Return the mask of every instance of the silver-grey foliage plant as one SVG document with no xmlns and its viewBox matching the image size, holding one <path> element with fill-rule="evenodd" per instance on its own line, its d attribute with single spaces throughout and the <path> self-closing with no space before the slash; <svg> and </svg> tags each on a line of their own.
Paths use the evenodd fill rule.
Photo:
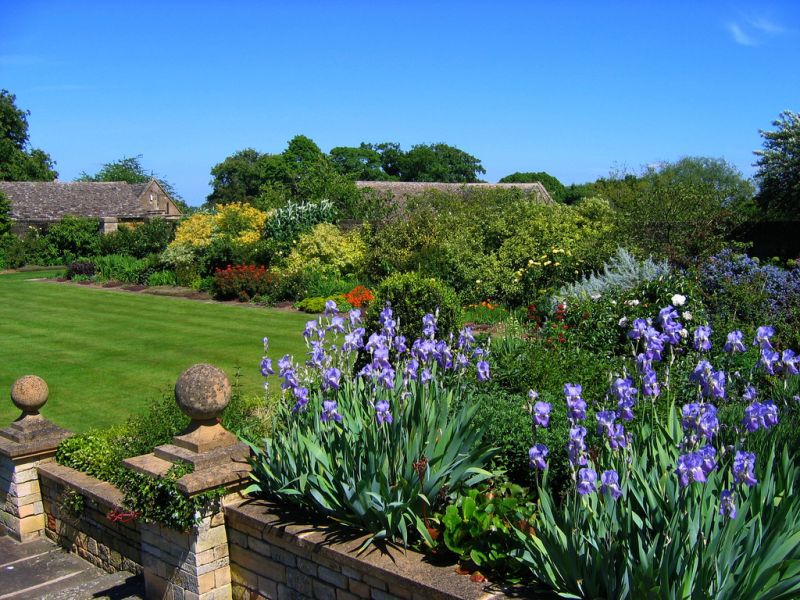
<svg viewBox="0 0 800 600">
<path fill-rule="evenodd" d="M 650 257 L 645 260 L 640 261 L 624 248 L 619 247 L 615 255 L 604 264 L 602 273 L 593 272 L 579 280 L 560 289 L 553 297 L 554 303 L 562 302 L 570 298 L 591 297 L 601 296 L 613 292 L 618 292 L 632 289 L 645 282 L 657 279 L 670 273 L 670 267 L 667 261 L 657 262 Z"/>
</svg>

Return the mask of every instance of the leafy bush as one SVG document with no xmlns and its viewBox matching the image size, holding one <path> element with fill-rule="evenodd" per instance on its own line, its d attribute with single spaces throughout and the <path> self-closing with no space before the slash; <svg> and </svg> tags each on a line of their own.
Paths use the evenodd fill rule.
<svg viewBox="0 0 800 600">
<path fill-rule="evenodd" d="M 137 259 L 131 256 L 119 255 L 108 255 L 106 256 L 96 256 L 93 260 L 95 265 L 98 278 L 105 281 L 110 280 L 126 283 L 138 284 L 142 282 L 142 275 L 149 265 L 148 261 L 143 259 Z"/>
<path fill-rule="evenodd" d="M 366 247 L 358 232 L 342 233 L 336 226 L 326 223 L 322 223 L 315 226 L 308 232 L 300 235 L 286 260 L 286 271 L 290 273 L 296 273 L 307 270 L 316 270 L 340 276 L 358 274 L 362 269 Z"/>
<path fill-rule="evenodd" d="M 212 293 L 216 299 L 237 299 L 244 302 L 259 296 L 268 296 L 274 292 L 277 276 L 262 266 L 248 265 L 234 265 L 215 272 Z"/>
<path fill-rule="evenodd" d="M 95 275 L 96 271 L 94 263 L 87 261 L 79 261 L 68 264 L 66 272 L 66 276 L 68 279 L 72 279 L 76 276 L 86 276 L 91 277 Z"/>
<path fill-rule="evenodd" d="M 376 288 L 375 299 L 368 312 L 367 321 L 373 329 L 379 320 L 380 312 L 388 303 L 391 307 L 399 324 L 399 331 L 408 337 L 412 337 L 421 333 L 422 316 L 438 310 L 439 331 L 446 334 L 457 330 L 460 324 L 461 309 L 458 298 L 453 290 L 441 282 L 431 278 L 426 278 L 416 273 L 403 273 L 388 277 Z"/>
<path fill-rule="evenodd" d="M 456 554 L 462 563 L 499 574 L 507 578 L 516 574 L 522 568 L 514 555 L 519 552 L 521 545 L 514 534 L 514 528 L 530 528 L 534 522 L 535 505 L 529 499 L 526 489 L 506 482 L 496 486 L 469 490 L 453 504 L 449 505 L 440 519 L 443 527 L 442 539 L 447 549 Z"/>
<path fill-rule="evenodd" d="M 295 304 L 295 306 L 298 310 L 309 313 L 320 314 L 325 311 L 327 302 L 332 301 L 336 304 L 339 310 L 350 310 L 350 305 L 342 294 L 325 297 L 314 297 L 306 298 Z"/>
<path fill-rule="evenodd" d="M 310 230 L 316 225 L 322 223 L 333 223 L 336 219 L 336 210 L 332 202 L 324 199 L 317 202 L 290 202 L 285 206 L 274 211 L 267 220 L 264 227 L 264 236 L 272 239 L 279 243 L 284 250 L 288 250 L 299 235 Z"/>
<path fill-rule="evenodd" d="M 163 252 L 174 238 L 175 234 L 175 227 L 173 223 L 161 218 L 156 218 L 140 224 L 132 225 L 123 224 L 116 231 L 100 236 L 98 247 L 99 254 L 105 255 L 110 254 L 120 254 L 133 256 L 137 258 L 143 258 L 149 255 Z"/>
<path fill-rule="evenodd" d="M 151 287 L 162 286 L 173 286 L 177 285 L 177 279 L 174 271 L 157 271 L 150 274 L 147 279 L 147 285 Z"/>
<path fill-rule="evenodd" d="M 580 280 L 563 287 L 552 297 L 556 303 L 572 298 L 593 297 L 611 293 L 617 293 L 635 288 L 645 282 L 666 276 L 670 273 L 669 264 L 665 261 L 658 263 L 649 258 L 643 261 L 638 260 L 626 250 L 620 247 L 615 256 L 611 257 L 603 266 L 602 274 L 594 273 L 585 276 Z"/>
<path fill-rule="evenodd" d="M 451 413 L 450 409 L 465 392 L 464 379 L 471 371 L 472 343 L 464 336 L 459 347 L 449 348 L 445 340 L 439 346 L 433 336 L 408 345 L 396 335 L 392 311 L 384 310 L 380 331 L 369 338 L 370 353 L 358 351 L 366 334 L 355 311 L 347 319 L 331 313 L 307 324 L 304 336 L 315 345 L 313 355 L 304 366 L 296 366 L 288 355 L 279 362 L 287 402 L 280 405 L 278 416 L 281 426 L 257 453 L 252 474 L 256 491 L 324 514 L 372 533 L 367 544 L 376 539 L 399 539 L 405 544 L 416 534 L 431 543 L 428 515 L 459 490 L 478 483 L 490 474 L 481 469 L 492 453 L 480 444 L 481 430 L 473 420 L 475 409 L 468 401 Z M 329 331 L 344 333 L 344 342 L 334 350 Z M 488 364 L 481 360 L 476 367 L 480 379 L 488 377 Z M 271 373 L 271 359 L 265 357 L 261 365 L 263 375 Z M 416 348 L 413 364 L 409 359 L 408 347 Z M 360 371 L 355 370 L 356 363 L 371 361 Z"/>
<path fill-rule="evenodd" d="M 66 216 L 58 222 L 51 225 L 47 230 L 45 236 L 61 261 L 66 262 L 74 261 L 80 257 L 91 256 L 96 253 L 100 240 L 99 223 L 97 219 Z"/>
</svg>

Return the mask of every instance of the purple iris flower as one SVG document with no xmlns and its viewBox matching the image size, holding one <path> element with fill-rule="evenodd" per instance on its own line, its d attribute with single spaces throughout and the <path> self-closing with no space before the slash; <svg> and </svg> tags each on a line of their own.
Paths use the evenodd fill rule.
<svg viewBox="0 0 800 600">
<path fill-rule="evenodd" d="M 417 374 L 419 366 L 419 362 L 416 358 L 412 358 L 406 365 L 404 375 L 407 380 L 417 381 Z"/>
<path fill-rule="evenodd" d="M 432 377 L 432 373 L 429 368 L 425 368 L 420 375 L 420 382 L 422 385 L 426 385 L 431 381 Z"/>
<path fill-rule="evenodd" d="M 362 314 L 361 310 L 356 308 L 351 310 L 348 315 L 349 320 L 352 327 L 354 327 L 361 324 L 362 318 Z"/>
<path fill-rule="evenodd" d="M 644 335 L 648 327 L 648 323 L 645 319 L 639 318 L 634 320 L 632 324 L 632 328 L 627 334 L 630 339 L 637 340 L 641 339 Z"/>
<path fill-rule="evenodd" d="M 274 375 L 274 371 L 272 362 L 272 358 L 264 357 L 260 364 L 261 374 L 265 377 L 269 375 Z"/>
<path fill-rule="evenodd" d="M 613 426 L 617 416 L 615 411 L 600 411 L 596 413 L 596 420 L 598 421 L 597 434 L 604 434 L 610 437 L 612 433 Z"/>
<path fill-rule="evenodd" d="M 373 368 L 383 368 L 391 366 L 389 359 L 389 349 L 383 346 L 376 348 L 373 353 Z"/>
<path fill-rule="evenodd" d="M 544 427 L 548 427 L 550 418 L 551 408 L 552 408 L 550 403 L 541 401 L 537 401 L 534 405 L 533 410 L 533 415 L 535 423 L 539 426 Z"/>
<path fill-rule="evenodd" d="M 566 401 L 568 409 L 568 418 L 572 421 L 582 420 L 586 418 L 586 403 L 581 396 L 582 390 L 582 386 L 579 384 L 573 384 L 567 383 L 564 387 L 564 392 L 566 397 Z"/>
<path fill-rule="evenodd" d="M 651 360 L 660 361 L 662 360 L 662 353 L 664 349 L 664 344 L 667 341 L 665 335 L 649 326 L 645 333 L 646 349 L 646 354 Z"/>
<path fill-rule="evenodd" d="M 459 334 L 458 345 L 459 349 L 468 349 L 475 343 L 475 339 L 473 335 L 472 331 L 470 327 L 464 327 Z"/>
<path fill-rule="evenodd" d="M 641 353 L 636 356 L 637 373 L 643 374 L 647 372 L 652 371 L 652 358 L 645 353 Z"/>
<path fill-rule="evenodd" d="M 716 459 L 716 450 L 712 445 L 707 445 L 694 452 L 699 457 L 701 469 L 707 477 L 717 466 Z"/>
<path fill-rule="evenodd" d="M 768 429 L 778 423 L 778 409 L 772 400 L 763 403 L 755 401 L 744 409 L 744 417 L 742 423 L 748 432 L 754 432 L 761 428 Z"/>
<path fill-rule="evenodd" d="M 726 377 L 724 371 L 714 371 L 707 380 L 707 385 L 704 389 L 705 395 L 712 398 L 721 399 L 725 399 L 725 393 Z"/>
<path fill-rule="evenodd" d="M 341 414 L 338 413 L 337 408 L 337 403 L 332 400 L 324 400 L 323 403 L 323 411 L 320 417 L 322 422 L 328 422 L 330 421 L 341 422 L 343 418 Z"/>
<path fill-rule="evenodd" d="M 310 320 L 306 322 L 306 323 L 303 335 L 304 338 L 309 338 L 316 334 L 319 332 L 318 328 L 318 324 L 316 320 Z"/>
<path fill-rule="evenodd" d="M 712 404 L 708 403 L 699 403 L 695 402 L 683 406 L 682 411 L 682 426 L 687 432 L 702 436 L 709 440 L 715 436 L 719 428 L 719 424 L 716 407 Z"/>
<path fill-rule="evenodd" d="M 402 354 L 408 351 L 408 349 L 405 336 L 400 335 L 395 337 L 393 341 L 393 345 L 396 353 Z"/>
<path fill-rule="evenodd" d="M 730 490 L 723 490 L 720 494 L 720 508 L 719 512 L 721 516 L 726 516 L 731 519 L 735 519 L 737 515 L 737 508 L 735 504 L 735 498 L 733 492 Z"/>
<path fill-rule="evenodd" d="M 614 470 L 606 470 L 601 475 L 601 493 L 610 493 L 613 499 L 616 500 L 623 494 L 619 486 L 619 474 Z"/>
<path fill-rule="evenodd" d="M 547 466 L 546 458 L 549 453 L 547 446 L 543 444 L 537 444 L 529 449 L 529 460 L 530 468 L 537 468 L 543 471 Z"/>
<path fill-rule="evenodd" d="M 693 482 L 698 482 L 703 483 L 707 481 L 706 473 L 703 467 L 703 457 L 697 452 L 692 452 L 679 456 L 676 473 L 678 475 L 680 487 L 684 487 Z"/>
<path fill-rule="evenodd" d="M 745 352 L 746 348 L 742 340 L 743 338 L 743 333 L 739 330 L 734 330 L 728 334 L 726 343 L 723 347 L 723 352 L 734 354 L 738 352 Z"/>
<path fill-rule="evenodd" d="M 490 379 L 489 364 L 485 360 L 481 360 L 476 364 L 477 370 L 477 379 L 480 383 L 486 381 Z"/>
<path fill-rule="evenodd" d="M 570 428 L 568 446 L 568 457 L 572 466 L 580 465 L 582 466 L 587 464 L 585 453 L 586 448 L 585 439 L 587 432 L 586 428 L 581 426 L 580 426 Z"/>
<path fill-rule="evenodd" d="M 338 308 L 336 302 L 332 300 L 326 300 L 325 305 L 324 314 L 327 316 L 331 316 L 338 312 Z"/>
<path fill-rule="evenodd" d="M 761 326 L 757 328 L 755 337 L 753 343 L 754 346 L 758 345 L 762 348 L 772 348 L 770 338 L 774 336 L 775 332 L 774 328 L 770 326 Z"/>
<path fill-rule="evenodd" d="M 341 333 L 345 333 L 345 319 L 340 316 L 332 316 L 330 324 L 327 328 L 327 330 L 336 332 Z"/>
<path fill-rule="evenodd" d="M 287 370 L 291 369 L 292 363 L 292 359 L 291 355 L 287 354 L 278 360 L 279 374 L 282 378 Z"/>
<path fill-rule="evenodd" d="M 711 328 L 707 325 L 701 325 L 696 328 L 694 332 L 694 340 L 693 347 L 697 350 L 703 352 L 709 351 L 711 348 L 711 340 L 710 342 Z"/>
<path fill-rule="evenodd" d="M 293 413 L 304 412 L 308 403 L 308 389 L 304 387 L 297 386 L 293 388 L 293 391 L 296 399 L 296 403 L 292 410 Z"/>
<path fill-rule="evenodd" d="M 755 387 L 751 385 L 747 385 L 742 395 L 742 399 L 752 403 L 756 399 L 757 395 L 757 391 Z"/>
<path fill-rule="evenodd" d="M 642 392 L 644 396 L 654 398 L 659 396 L 661 391 L 656 372 L 652 368 L 643 374 L 642 381 Z"/>
<path fill-rule="evenodd" d="M 627 447 L 628 437 L 622 424 L 614 424 L 608 434 L 609 443 L 612 450 L 616 450 Z"/>
<path fill-rule="evenodd" d="M 770 375 L 776 375 L 776 368 L 780 368 L 778 364 L 780 360 L 780 354 L 769 346 L 761 346 L 761 356 L 759 362 L 759 364 L 766 373 Z"/>
<path fill-rule="evenodd" d="M 333 367 L 326 370 L 323 377 L 322 382 L 322 390 L 340 390 L 340 385 L 341 371 L 334 367 Z"/>
<path fill-rule="evenodd" d="M 357 328 L 345 335 L 344 343 L 342 345 L 342 350 L 349 353 L 357 350 L 364 346 L 363 337 L 365 332 L 363 328 Z"/>
<path fill-rule="evenodd" d="M 294 369 L 286 369 L 283 374 L 283 382 L 280 387 L 285 390 L 287 389 L 291 389 L 293 390 L 299 386 Z"/>
<path fill-rule="evenodd" d="M 382 368 L 378 374 L 377 380 L 385 389 L 389 390 L 394 389 L 395 383 L 395 371 L 390 367 Z"/>
<path fill-rule="evenodd" d="M 799 372 L 797 366 L 798 361 L 800 361 L 800 356 L 790 349 L 782 351 L 780 363 L 778 366 L 780 372 L 790 375 L 798 375 Z"/>
<path fill-rule="evenodd" d="M 583 468 L 578 471 L 578 476 L 576 486 L 576 491 L 582 495 L 586 495 L 596 491 L 597 474 L 593 469 L 587 468 Z"/>
<path fill-rule="evenodd" d="M 467 356 L 460 352 L 456 356 L 454 364 L 454 369 L 458 370 L 462 370 L 467 368 L 470 364 L 469 360 Z"/>
<path fill-rule="evenodd" d="M 390 412 L 390 406 L 388 400 L 381 400 L 375 404 L 376 418 L 379 425 L 383 425 L 385 423 L 390 424 L 393 422 L 393 418 Z"/>
<path fill-rule="evenodd" d="M 424 315 L 422 320 L 423 324 L 423 335 L 429 339 L 433 339 L 435 336 L 437 327 L 436 326 L 436 319 L 433 314 L 429 313 Z"/>
<path fill-rule="evenodd" d="M 453 363 L 452 358 L 452 351 L 446 342 L 442 340 L 435 345 L 434 356 L 440 367 L 441 368 L 446 370 L 452 368 Z"/>
<path fill-rule="evenodd" d="M 753 486 L 758 483 L 754 473 L 756 459 L 755 454 L 742 451 L 737 451 L 733 464 L 733 472 L 735 483 L 743 483 L 748 486 Z"/>
</svg>

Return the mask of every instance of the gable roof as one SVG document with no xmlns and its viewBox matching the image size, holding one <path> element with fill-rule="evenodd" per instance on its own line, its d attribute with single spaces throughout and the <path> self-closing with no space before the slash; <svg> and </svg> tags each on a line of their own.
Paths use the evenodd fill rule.
<svg viewBox="0 0 800 600">
<path fill-rule="evenodd" d="M 356 181 L 356 187 L 361 188 L 371 188 L 377 191 L 387 191 L 392 193 L 396 199 L 402 199 L 431 190 L 437 190 L 442 192 L 463 194 L 476 189 L 519 189 L 527 194 L 536 196 L 539 201 L 545 204 L 553 204 L 554 202 L 548 192 L 540 182 L 526 183 L 455 183 L 421 182 L 377 181 Z"/>
<path fill-rule="evenodd" d="M 74 216 L 98 218 L 105 217 L 130 218 L 142 218 L 153 213 L 142 200 L 142 196 L 150 186 L 159 184 L 152 179 L 149 183 L 131 184 L 124 182 L 0 182 L 0 190 L 9 198 L 11 205 L 11 216 L 12 220 L 31 221 L 43 221 L 58 220 L 68 215 Z"/>
</svg>

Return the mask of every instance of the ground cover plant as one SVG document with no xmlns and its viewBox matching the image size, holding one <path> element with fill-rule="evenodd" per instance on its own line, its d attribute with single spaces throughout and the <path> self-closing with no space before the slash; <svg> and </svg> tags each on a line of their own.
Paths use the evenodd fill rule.
<svg viewBox="0 0 800 600">
<path fill-rule="evenodd" d="M 49 272 L 21 273 L 0 275 L 0 319 L 3 323 L 3 342 L 0 346 L 0 389 L 9 390 L 16 377 L 33 373 L 45 377 L 50 389 L 50 399 L 43 413 L 55 422 L 74 431 L 118 424 L 145 408 L 147 402 L 172 387 L 180 373 L 191 364 L 205 362 L 217 365 L 232 377 L 238 367 L 242 368 L 241 385 L 244 394 L 256 394 L 262 390 L 258 371 L 246 369 L 261 356 L 251 344 L 258 331 L 271 334 L 275 351 L 296 353 L 304 347 L 294 334 L 307 319 L 306 315 L 269 309 L 252 310 L 239 306 L 208 303 L 29 280 L 45 276 Z M 18 416 L 10 401 L 0 404 L 0 422 L 9 423 Z"/>
</svg>

